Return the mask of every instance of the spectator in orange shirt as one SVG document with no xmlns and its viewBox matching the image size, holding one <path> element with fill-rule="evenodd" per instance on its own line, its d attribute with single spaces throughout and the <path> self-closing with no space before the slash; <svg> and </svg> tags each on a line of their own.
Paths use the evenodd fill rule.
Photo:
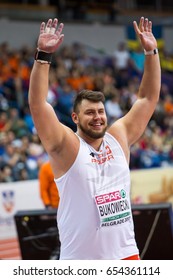
<svg viewBox="0 0 173 280">
<path fill-rule="evenodd" d="M 173 99 L 171 95 L 169 93 L 165 98 L 164 104 L 164 108 L 167 114 L 169 115 L 173 115 Z"/>
<path fill-rule="evenodd" d="M 59 200 L 59 194 L 56 185 L 54 181 L 54 177 L 51 166 L 49 162 L 44 162 L 41 166 L 39 172 L 39 182 L 40 192 L 41 198 L 44 204 L 47 209 L 58 208 Z"/>
</svg>

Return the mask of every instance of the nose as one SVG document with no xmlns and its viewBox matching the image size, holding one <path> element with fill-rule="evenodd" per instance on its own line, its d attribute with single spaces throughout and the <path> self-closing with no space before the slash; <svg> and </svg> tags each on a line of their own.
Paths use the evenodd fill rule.
<svg viewBox="0 0 173 280">
<path fill-rule="evenodd" d="M 97 112 L 95 112 L 94 117 L 94 119 L 100 119 L 100 114 Z"/>
</svg>

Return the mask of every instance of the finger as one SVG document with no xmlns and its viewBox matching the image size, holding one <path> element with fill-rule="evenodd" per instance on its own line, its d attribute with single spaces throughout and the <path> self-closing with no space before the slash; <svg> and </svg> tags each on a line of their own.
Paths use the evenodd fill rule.
<svg viewBox="0 0 173 280">
<path fill-rule="evenodd" d="M 59 39 L 59 43 L 63 43 L 62 42 L 64 39 L 64 34 L 61 34 Z"/>
<path fill-rule="evenodd" d="M 64 34 L 61 34 L 56 46 L 57 47 L 63 42 L 64 38 Z"/>
<path fill-rule="evenodd" d="M 49 19 L 46 25 L 45 29 L 45 33 L 49 33 L 52 25 L 52 19 Z"/>
<path fill-rule="evenodd" d="M 141 17 L 140 21 L 139 26 L 140 31 L 143 32 L 144 30 L 144 17 Z"/>
<path fill-rule="evenodd" d="M 133 22 L 134 29 L 137 35 L 139 35 L 140 31 L 139 29 L 136 21 Z"/>
<path fill-rule="evenodd" d="M 150 20 L 148 23 L 148 31 L 151 32 L 152 32 L 152 22 Z"/>
<path fill-rule="evenodd" d="M 57 28 L 58 20 L 56 17 L 53 21 L 52 25 L 50 29 L 50 34 L 55 34 L 56 28 Z"/>
<path fill-rule="evenodd" d="M 42 22 L 40 26 L 40 34 L 43 34 L 45 29 L 45 22 Z"/>
<path fill-rule="evenodd" d="M 145 18 L 144 23 L 144 31 L 146 31 L 147 33 L 148 29 L 148 18 Z"/>
<path fill-rule="evenodd" d="M 53 21 L 52 26 L 52 27 L 57 28 L 58 20 L 56 17 Z"/>
<path fill-rule="evenodd" d="M 57 31 L 56 30 L 56 35 L 60 35 L 62 32 L 64 25 L 65 24 L 61 23 L 60 24 Z"/>
</svg>

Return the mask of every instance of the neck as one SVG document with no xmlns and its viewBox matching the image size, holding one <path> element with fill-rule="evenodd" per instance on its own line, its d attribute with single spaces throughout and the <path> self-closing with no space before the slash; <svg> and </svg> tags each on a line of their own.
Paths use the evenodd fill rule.
<svg viewBox="0 0 173 280">
<path fill-rule="evenodd" d="M 89 136 L 85 134 L 78 130 L 77 131 L 77 135 L 81 137 L 85 142 L 91 146 L 97 151 L 99 151 L 99 149 L 102 143 L 103 139 L 103 137 L 96 139 Z"/>
</svg>

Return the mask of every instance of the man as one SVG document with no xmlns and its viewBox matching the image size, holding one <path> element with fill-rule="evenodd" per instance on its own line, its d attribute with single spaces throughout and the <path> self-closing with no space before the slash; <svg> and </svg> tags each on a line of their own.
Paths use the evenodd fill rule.
<svg viewBox="0 0 173 280">
<path fill-rule="evenodd" d="M 152 23 L 141 16 L 139 26 L 134 22 L 134 28 L 146 55 L 145 69 L 139 90 L 137 100 L 127 114 L 107 128 L 107 119 L 104 106 L 104 97 L 103 93 L 83 90 L 81 93 L 77 94 L 72 115 L 72 119 L 77 126 L 76 134 L 69 128 L 59 122 L 53 108 L 46 102 L 51 54 L 55 52 L 64 39 L 62 22 L 57 29 L 58 19 L 49 19 L 47 24 L 42 23 L 38 40 L 38 49 L 30 79 L 29 100 L 30 108 L 35 125 L 40 138 L 49 156 L 60 195 L 60 201 L 57 218 L 61 244 L 60 259 L 140 259 L 134 236 L 133 222 L 130 203 L 130 174 L 128 166 L 131 145 L 135 143 L 143 133 L 154 111 L 159 98 L 161 79 L 160 65 L 156 40 L 152 33 Z"/>
<path fill-rule="evenodd" d="M 50 209 L 49 210 L 58 208 L 59 200 L 59 196 L 57 187 L 54 180 L 54 175 L 49 161 L 45 161 L 41 166 L 39 170 L 39 174 L 38 174 L 40 194 L 41 198 L 46 209 Z"/>
</svg>

